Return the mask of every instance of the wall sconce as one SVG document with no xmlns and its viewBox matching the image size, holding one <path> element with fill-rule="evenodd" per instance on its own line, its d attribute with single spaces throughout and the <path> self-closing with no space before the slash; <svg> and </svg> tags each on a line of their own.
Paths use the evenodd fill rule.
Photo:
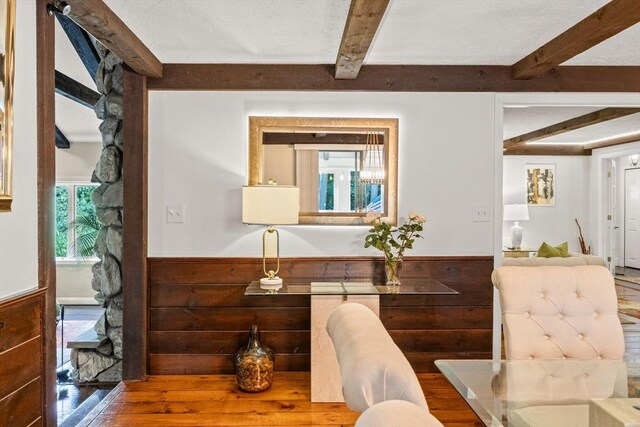
<svg viewBox="0 0 640 427">
<path fill-rule="evenodd" d="M 640 159 L 640 154 L 634 154 L 629 156 L 629 160 L 632 166 L 637 166 Z"/>
</svg>

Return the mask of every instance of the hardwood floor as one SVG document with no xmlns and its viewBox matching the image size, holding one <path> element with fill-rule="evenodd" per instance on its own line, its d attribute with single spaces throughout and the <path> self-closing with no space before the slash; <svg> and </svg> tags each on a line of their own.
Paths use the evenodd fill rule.
<svg viewBox="0 0 640 427">
<path fill-rule="evenodd" d="M 276 372 L 272 387 L 266 392 L 254 394 L 238 391 L 234 375 L 194 376 L 151 376 L 146 381 L 121 384 L 79 425 L 92 427 L 103 426 L 113 427 L 124 426 L 256 426 L 352 426 L 359 415 L 349 410 L 344 404 L 328 403 L 310 403 L 310 372 Z M 419 378 L 429 404 L 431 412 L 447 426 L 458 427 L 483 425 L 464 401 L 441 374 L 418 374 Z"/>
</svg>

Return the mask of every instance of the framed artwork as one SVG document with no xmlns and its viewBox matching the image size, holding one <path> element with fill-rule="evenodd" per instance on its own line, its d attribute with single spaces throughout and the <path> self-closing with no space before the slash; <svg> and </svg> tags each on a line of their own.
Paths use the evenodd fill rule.
<svg viewBox="0 0 640 427">
<path fill-rule="evenodd" d="M 15 0 L 0 0 L 0 212 L 6 212 L 11 210 L 12 196 L 12 153 L 13 131 L 13 87 L 15 63 L 14 38 L 15 34 Z"/>
<path fill-rule="evenodd" d="M 527 204 L 531 206 L 555 206 L 556 164 L 526 164 L 527 184 Z"/>
</svg>

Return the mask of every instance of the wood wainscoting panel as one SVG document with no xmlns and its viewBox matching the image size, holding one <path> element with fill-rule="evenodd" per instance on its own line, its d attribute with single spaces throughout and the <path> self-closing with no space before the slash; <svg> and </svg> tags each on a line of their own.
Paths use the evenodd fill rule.
<svg viewBox="0 0 640 427">
<path fill-rule="evenodd" d="M 261 258 L 148 258 L 148 310 L 149 326 L 148 375 L 209 374 L 233 374 L 236 351 L 247 342 L 249 329 L 254 322 L 259 326 L 263 343 L 273 348 L 276 354 L 275 369 L 285 371 L 310 370 L 310 296 L 243 296 L 246 286 L 263 275 Z M 403 263 L 401 278 L 433 278 L 458 291 L 460 295 L 426 295 L 418 296 L 382 295 L 380 302 L 380 317 L 394 340 L 403 351 L 417 372 L 435 372 L 434 360 L 449 358 L 490 358 L 492 330 L 492 287 L 490 276 L 493 269 L 493 258 L 489 256 L 474 257 L 407 257 Z M 335 257 L 331 258 L 289 258 L 281 260 L 280 276 L 289 281 L 326 281 L 383 279 L 384 267 L 381 258 L 365 257 Z"/>
<path fill-rule="evenodd" d="M 46 288 L 35 291 L 0 303 L 0 426 L 19 426 L 40 425 L 43 420 L 42 406 L 43 394 L 42 377 L 44 366 L 44 343 L 42 338 L 43 322 L 42 313 L 45 300 Z"/>
</svg>

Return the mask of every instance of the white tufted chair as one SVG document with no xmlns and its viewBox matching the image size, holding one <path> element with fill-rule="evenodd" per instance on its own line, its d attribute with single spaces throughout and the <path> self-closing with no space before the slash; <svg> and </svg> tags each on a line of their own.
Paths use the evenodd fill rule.
<svg viewBox="0 0 640 427">
<path fill-rule="evenodd" d="M 603 359 L 622 360 L 625 352 L 622 327 L 617 314 L 617 300 L 613 278 L 608 270 L 601 266 L 590 265 L 570 267 L 549 266 L 539 267 L 501 267 L 493 272 L 492 281 L 499 291 L 502 310 L 506 358 L 512 360 L 541 359 Z"/>
</svg>

